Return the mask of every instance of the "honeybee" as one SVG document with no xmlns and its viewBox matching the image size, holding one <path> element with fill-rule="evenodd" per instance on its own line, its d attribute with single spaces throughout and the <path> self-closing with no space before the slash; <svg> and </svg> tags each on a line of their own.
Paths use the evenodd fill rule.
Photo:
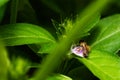
<svg viewBox="0 0 120 80">
<path fill-rule="evenodd" d="M 83 56 L 86 57 L 87 57 L 89 52 L 90 52 L 90 48 L 87 44 L 87 43 L 83 41 L 84 42 L 80 42 L 80 46 L 82 47 L 83 51 Z"/>
</svg>

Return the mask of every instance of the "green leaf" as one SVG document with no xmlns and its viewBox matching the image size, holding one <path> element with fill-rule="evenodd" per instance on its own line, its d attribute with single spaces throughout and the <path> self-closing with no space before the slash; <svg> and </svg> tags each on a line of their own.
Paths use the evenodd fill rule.
<svg viewBox="0 0 120 80">
<path fill-rule="evenodd" d="M 7 0 L 0 0 L 0 8 L 2 6 L 7 2 L 9 1 Z"/>
<path fill-rule="evenodd" d="M 57 74 L 59 75 L 55 75 L 53 76 L 48 78 L 47 80 L 73 80 L 71 78 L 61 74 Z"/>
<path fill-rule="evenodd" d="M 120 80 L 120 58 L 117 56 L 116 55 L 105 52 L 103 52 L 96 50 L 92 50 L 91 53 L 90 53 L 88 58 L 76 58 L 81 62 L 82 61 L 85 66 L 89 68 L 87 69 L 90 69 L 90 71 L 93 71 L 91 72 L 101 80 Z"/>
<path fill-rule="evenodd" d="M 120 45 L 120 36 L 119 38 L 120 34 L 120 14 L 116 14 L 118 15 L 115 15 L 102 19 L 95 28 L 96 28 L 95 31 L 94 33 L 93 31 L 93 35 L 96 35 L 93 37 L 94 36 L 90 36 L 94 38 L 93 39 L 94 43 L 92 44 L 92 48 L 97 49 L 98 49 L 109 52 L 110 53 L 115 53 L 118 49 L 119 51 Z"/>
<path fill-rule="evenodd" d="M 8 68 L 9 70 L 10 65 L 9 58 L 8 60 L 7 52 L 3 44 L 0 42 L 0 79 L 3 80 L 7 80 Z"/>
<path fill-rule="evenodd" d="M 30 24 L 23 23 L 20 23 L 16 24 L 12 24 L 3 26 L 0 28 L 0 32 L 1 38 L 5 43 L 7 46 L 13 46 L 18 45 L 31 44 L 38 43 L 42 43 L 42 44 L 47 42 L 48 43 L 54 44 L 56 43 L 54 38 L 49 32 L 42 28 L 38 26 Z"/>
</svg>

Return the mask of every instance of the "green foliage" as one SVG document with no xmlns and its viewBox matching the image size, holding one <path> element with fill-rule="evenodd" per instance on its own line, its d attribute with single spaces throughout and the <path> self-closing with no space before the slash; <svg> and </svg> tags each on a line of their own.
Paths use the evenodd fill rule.
<svg viewBox="0 0 120 80">
<path fill-rule="evenodd" d="M 92 48 L 101 50 L 106 51 L 113 54 L 114 53 L 118 50 L 119 50 L 120 44 L 119 46 L 120 42 L 119 36 L 120 34 L 120 14 L 116 14 L 118 15 L 114 15 L 103 19 L 98 23 L 96 27 L 93 27 L 97 29 L 94 34 L 96 37 L 94 37 L 94 43 L 92 44 Z M 97 33 L 99 34 L 96 34 Z"/>
<path fill-rule="evenodd" d="M 119 57 L 115 55 L 115 52 L 118 51 L 120 46 L 119 45 L 119 37 L 120 33 L 119 29 L 120 25 L 119 24 L 120 20 L 119 19 L 120 15 L 118 14 L 116 15 L 115 15 L 105 18 L 100 21 L 99 22 L 93 30 L 93 33 L 89 36 L 93 37 L 89 39 L 94 39 L 91 41 L 95 42 L 92 44 L 92 49 L 88 58 L 89 59 L 85 59 L 77 58 L 81 61 L 80 62 L 82 61 L 93 73 L 95 75 L 101 79 L 102 80 L 108 80 L 106 79 L 113 80 L 118 80 L 120 79 L 119 74 L 120 71 L 119 70 L 120 62 Z"/>
<path fill-rule="evenodd" d="M 120 71 L 120 58 L 119 57 L 114 55 L 115 54 L 111 54 L 109 53 L 96 50 L 92 50 L 89 55 L 88 59 L 84 59 L 78 58 L 78 60 L 83 62 L 92 72 L 92 73 L 98 77 L 99 79 L 104 80 L 108 80 L 106 79 L 111 80 L 120 80 L 120 75 L 119 77 Z"/>
<path fill-rule="evenodd" d="M 29 44 L 43 42 L 52 42 L 54 43 L 55 41 L 53 37 L 45 30 L 44 29 L 39 27 L 35 25 L 23 23 L 20 23 L 16 24 L 12 24 L 4 26 L 1 28 L 1 36 L 3 41 L 5 41 L 6 45 L 9 46 L 21 45 L 25 44 Z M 21 39 L 19 38 L 24 38 L 22 39 Z M 12 42 L 7 42 L 10 41 Z M 25 38 L 27 39 L 23 39 Z"/>
<path fill-rule="evenodd" d="M 22 23 L 18 23 L 20 24 L 12 24 L 4 26 L 0 28 L 1 31 L 0 36 L 1 34 L 1 39 L 4 41 L 7 46 L 23 45 L 26 44 L 34 44 L 32 43 L 36 44 L 34 43 L 42 44 L 44 48 L 46 46 L 47 46 L 48 49 L 50 46 L 55 44 L 56 42 L 55 40 L 49 32 L 38 26 L 30 24 Z M 48 43 L 52 44 L 48 46 L 48 45 L 43 45 L 46 44 L 50 44 Z"/>
<path fill-rule="evenodd" d="M 7 2 L 9 1 L 7 0 L 0 0 L 0 8 L 2 6 Z"/>
<path fill-rule="evenodd" d="M 114 1 L 110 0 L 88 0 L 84 1 L 80 0 L 52 0 L 51 2 L 48 0 L 10 0 L 10 3 L 4 5 L 9 0 L 0 0 L 0 40 L 4 42 L 4 45 L 0 42 L 0 80 L 99 80 L 97 79 L 104 80 L 120 80 L 120 57 L 116 54 L 119 54 L 120 42 L 119 38 L 120 32 L 120 16 L 118 8 L 119 8 L 119 0 Z M 84 58 L 78 56 L 67 54 L 72 52 L 70 52 L 71 45 L 80 41 L 81 40 L 85 40 L 90 46 L 90 51 L 88 57 Z M 7 47 L 9 53 L 7 54 L 6 50 L 3 45 L 8 46 Z M 115 5 L 115 8 L 111 8 L 110 4 L 111 5 Z M 112 1 L 107 8 L 105 6 Z M 52 19 L 54 25 L 50 25 L 52 24 L 51 19 Z M 90 2 L 92 3 L 89 6 L 88 3 Z M 102 9 L 105 12 L 101 13 Z M 85 5 L 88 5 L 85 9 Z M 114 15 L 110 15 L 114 12 Z M 55 26 L 56 32 L 55 30 L 53 26 Z M 63 3 L 66 4 L 64 7 Z M 100 20 L 100 16 L 102 17 Z"/>
<path fill-rule="evenodd" d="M 119 76 L 120 72 L 119 74 L 120 70 L 119 72 L 120 61 L 119 57 L 114 54 L 115 52 L 119 50 L 120 45 L 119 44 L 120 42 L 119 37 L 120 33 L 119 29 L 120 25 L 120 18 L 119 20 L 120 15 L 118 14 L 116 15 L 114 15 L 110 17 L 102 19 L 95 28 L 96 32 L 93 34 L 96 36 L 92 39 L 94 39 L 94 43 L 92 45 L 92 49 L 91 51 L 88 59 L 83 59 L 79 58 L 79 60 L 83 62 L 94 74 L 95 75 L 101 79 L 102 80 L 108 80 L 106 79 L 113 80 L 119 80 L 120 78 Z M 98 34 L 96 34 L 95 33 L 97 33 L 97 28 L 99 29 Z M 93 49 L 98 49 L 96 50 Z"/>
<path fill-rule="evenodd" d="M 39 69 L 36 73 L 35 77 L 33 77 L 37 80 L 42 79 L 40 80 L 46 79 L 47 75 L 55 69 L 55 68 L 58 64 L 58 61 L 59 63 L 62 58 L 63 58 L 70 48 L 70 46 L 72 43 L 72 42 L 77 40 L 78 38 L 78 31 L 79 33 L 79 39 L 83 37 L 87 34 L 86 30 L 88 30 L 91 28 L 87 29 L 84 29 L 84 25 L 90 24 L 85 22 L 93 19 L 95 19 L 91 17 L 94 15 L 95 15 L 95 14 L 98 10 L 100 11 L 107 2 L 107 0 L 105 2 L 97 1 L 92 4 L 83 12 L 84 14 L 83 16 L 83 13 L 81 19 L 79 19 L 80 17 L 77 18 L 75 24 L 74 22 L 72 30 L 68 33 L 67 34 L 65 39 L 64 37 L 61 41 L 56 47 L 53 51 L 50 52 L 54 54 L 49 55 L 46 60 L 41 66 L 42 69 Z M 87 13 L 90 9 L 91 11 L 88 15 Z M 80 29 L 82 32 L 79 32 Z M 51 62 L 55 61 L 54 62 L 54 63 Z M 96 7 L 93 6 L 95 5 Z M 48 67 L 49 65 L 49 69 Z M 71 33 L 73 34 L 70 34 Z M 64 46 L 65 45 L 67 46 Z"/>
</svg>

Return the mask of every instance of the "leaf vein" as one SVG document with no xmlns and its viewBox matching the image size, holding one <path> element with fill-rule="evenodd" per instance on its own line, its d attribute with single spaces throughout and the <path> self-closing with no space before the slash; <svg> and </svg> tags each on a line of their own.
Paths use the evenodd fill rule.
<svg viewBox="0 0 120 80">
<path fill-rule="evenodd" d="M 103 38 L 102 38 L 94 43 L 93 44 L 91 47 L 93 47 L 97 44 L 106 39 L 118 33 L 119 31 L 120 33 L 120 30 L 118 30 L 109 35 Z"/>
<path fill-rule="evenodd" d="M 40 39 L 38 38 L 42 39 L 40 38 L 45 39 L 54 43 L 55 43 L 55 41 L 51 39 L 39 36 L 16 36 L 14 37 L 5 37 L 7 38 L 2 37 L 2 40 L 6 40 L 4 39 L 8 40 L 7 39 L 20 38 L 35 38 L 38 39 L 36 38 Z"/>
</svg>

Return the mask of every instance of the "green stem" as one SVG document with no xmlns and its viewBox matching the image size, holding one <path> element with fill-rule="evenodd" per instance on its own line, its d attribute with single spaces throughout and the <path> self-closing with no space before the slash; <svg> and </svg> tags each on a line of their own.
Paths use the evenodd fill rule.
<svg viewBox="0 0 120 80">
<path fill-rule="evenodd" d="M 12 24 L 16 23 L 17 15 L 18 4 L 19 0 L 12 0 L 11 3 L 11 10 L 10 21 L 11 25 Z"/>
<path fill-rule="evenodd" d="M 81 36 L 80 38 L 86 35 L 82 33 L 84 32 L 80 32 L 80 30 L 83 31 L 85 30 L 82 30 L 86 28 L 82 28 L 85 26 L 83 25 L 90 24 L 87 22 L 93 19 L 92 17 L 99 11 L 103 8 L 104 8 L 104 6 L 111 0 L 103 0 L 105 1 L 101 0 L 95 0 L 97 1 L 93 3 L 89 6 L 88 7 L 82 14 L 82 17 L 77 16 L 79 17 L 76 19 L 76 21 L 73 26 L 75 28 L 71 30 L 70 33 L 67 34 L 65 39 L 64 37 L 62 41 L 61 39 L 61 42 L 57 44 L 55 49 L 52 51 L 51 50 L 51 55 L 49 55 L 40 67 L 40 69 L 35 73 L 37 74 L 35 74 L 33 79 L 36 80 L 46 80 L 47 76 L 57 67 L 58 63 L 60 63 L 61 59 L 64 58 L 64 57 L 67 53 L 70 48 L 71 45 L 74 40 L 75 42 L 78 38 L 78 31 L 80 36 Z M 87 32 L 86 33 L 87 35 Z"/>
</svg>

